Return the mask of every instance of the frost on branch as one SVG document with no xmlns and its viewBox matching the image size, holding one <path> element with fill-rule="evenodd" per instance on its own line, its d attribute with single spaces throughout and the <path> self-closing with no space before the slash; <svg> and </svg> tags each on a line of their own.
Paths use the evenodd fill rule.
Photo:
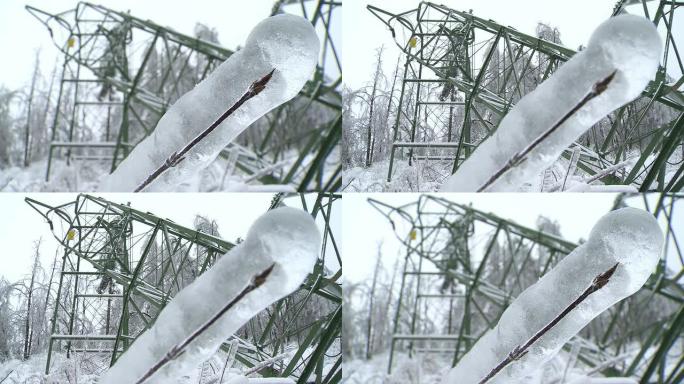
<svg viewBox="0 0 684 384">
<path fill-rule="evenodd" d="M 514 191 L 538 175 L 551 164 L 575 141 L 589 128 L 612 111 L 638 97 L 656 72 L 662 50 L 662 44 L 657 30 L 648 19 L 631 15 L 619 15 L 601 24 L 593 34 L 587 47 L 562 66 L 546 81 L 519 101 L 513 109 L 504 117 L 495 133 L 481 144 L 475 151 L 442 186 L 441 191 L 476 191 L 486 183 L 490 177 L 507 165 L 511 159 L 558 122 L 580 102 L 592 89 L 596 83 L 616 72 L 614 77 L 605 91 L 584 105 L 538 146 L 527 155 L 524 161 L 515 165 L 488 187 L 486 191 Z"/>
<path fill-rule="evenodd" d="M 166 171 L 147 187 L 145 191 L 165 191 L 177 189 L 178 185 L 209 165 L 225 147 L 253 122 L 271 110 L 295 97 L 312 74 L 316 64 L 320 43 L 313 27 L 309 21 L 299 16 L 280 14 L 266 19 L 258 24 L 251 32 L 244 47 L 232 55 L 195 88 L 181 97 L 163 116 L 152 133 L 137 146 L 112 174 L 104 178 L 100 185 L 100 191 L 132 191 L 178 150 L 190 142 L 240 99 L 252 83 L 275 69 L 273 76 L 262 93 L 249 100 L 190 151 L 180 163 Z"/>
<path fill-rule="evenodd" d="M 285 207 L 273 210 L 263 215 L 252 225 L 245 240 L 220 258 L 214 266 L 177 294 L 171 302 L 163 309 L 154 325 L 136 340 L 133 344 L 102 377 L 100 384 L 134 383 L 176 346 L 182 342 L 243 291 L 253 277 L 262 273 L 275 263 L 273 268 L 260 286 L 240 299 L 233 307 L 189 345 L 180 356 L 164 366 L 145 383 L 166 383 L 192 370 L 215 353 L 223 342 L 251 318 L 272 303 L 296 290 L 312 269 L 320 248 L 320 234 L 311 216 L 304 211 Z"/>
<path fill-rule="evenodd" d="M 499 372 L 487 383 L 526 383 L 537 369 L 554 357 L 568 340 L 574 336 L 593 319 L 614 304 L 639 290 L 654 270 L 660 256 L 664 240 L 663 235 L 654 217 L 645 211 L 633 208 L 624 208 L 604 215 L 593 228 L 588 241 L 577 248 L 562 260 L 536 283 L 525 290 L 506 310 L 495 327 L 486 333 L 446 376 L 442 382 L 446 384 L 476 384 L 513 351 L 525 343 L 554 319 L 586 290 L 597 276 L 619 263 L 608 283 L 602 288 L 589 296 L 529 348 L 528 352 Z"/>
</svg>

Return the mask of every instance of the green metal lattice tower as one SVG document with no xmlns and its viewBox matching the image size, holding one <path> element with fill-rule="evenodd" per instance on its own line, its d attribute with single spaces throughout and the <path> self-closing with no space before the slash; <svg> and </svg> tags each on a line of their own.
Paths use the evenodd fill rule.
<svg viewBox="0 0 684 384">
<path fill-rule="evenodd" d="M 161 117 L 174 101 L 191 89 L 234 52 L 213 42 L 185 35 L 151 21 L 95 4 L 80 1 L 73 9 L 54 14 L 30 6 L 26 9 L 46 26 L 56 46 L 64 55 L 55 116 L 52 122 L 46 181 L 50 176 L 53 159 L 61 157 L 68 161 L 108 161 L 112 172 L 133 148 L 152 131 Z M 237 169 L 246 175 L 256 175 L 264 183 L 296 183 L 300 190 L 336 190 L 341 183 L 341 166 L 334 156 L 341 134 L 341 99 L 338 89 L 341 83 L 341 63 L 330 28 L 342 5 L 337 1 L 318 1 L 312 9 L 310 0 L 275 1 L 272 14 L 283 12 L 286 5 L 301 4 L 299 14 L 311 21 L 315 28 L 323 33 L 320 60 L 313 77 L 305 86 L 299 96 L 264 116 L 262 122 L 267 128 L 259 135 L 246 135 L 243 144 L 232 143 L 221 153 L 221 157 L 234 161 Z M 263 176 L 260 172 L 282 161 L 293 148 L 299 152 L 289 169 L 279 167 Z M 298 127 L 307 127 L 289 135 L 274 135 L 279 125 L 299 121 Z M 307 128 L 308 119 L 322 119 L 325 123 Z M 90 137 L 83 126 L 88 126 L 94 133 Z"/>
<path fill-rule="evenodd" d="M 400 206 L 392 206 L 375 199 L 369 199 L 369 203 L 390 221 L 405 252 L 404 263 L 396 306 L 388 367 L 390 374 L 398 352 L 403 351 L 412 356 L 423 354 L 438 354 L 451 359 L 454 366 L 484 333 L 495 325 L 505 309 L 526 287 L 526 282 L 536 281 L 578 245 L 548 231 L 523 226 L 515 222 L 439 196 L 423 195 L 417 201 Z M 656 374 L 663 383 L 676 384 L 684 377 L 684 368 L 680 364 L 666 376 L 664 370 L 658 371 L 662 356 L 671 350 L 675 356 L 673 366 L 677 364 L 676 343 L 681 342 L 684 329 L 684 250 L 679 246 L 683 232 L 674 223 L 681 219 L 676 216 L 677 204 L 684 204 L 683 195 L 657 195 L 657 203 L 649 203 L 648 195 L 619 195 L 614 208 L 638 203 L 661 220 L 666 238 L 666 252 L 682 261 L 680 270 L 669 270 L 663 260 L 642 290 L 603 314 L 589 325 L 590 335 L 581 334 L 573 338 L 564 348 L 578 348 L 580 362 L 593 367 L 605 365 L 602 370 L 616 376 L 633 376 L 638 367 L 643 374 L 641 383 L 648 384 Z M 632 361 L 615 362 L 615 356 L 635 346 L 630 341 L 638 343 L 641 350 Z M 660 355 L 646 355 L 646 351 L 655 346 Z M 628 318 L 636 309 L 640 317 L 637 321 Z"/>
<path fill-rule="evenodd" d="M 576 52 L 557 43 L 528 35 L 510 27 L 463 12 L 430 2 L 421 2 L 417 8 L 398 14 L 369 5 L 368 10 L 387 26 L 406 59 L 398 104 L 398 111 L 391 134 L 392 142 L 387 180 L 391 182 L 396 155 L 406 158 L 410 166 L 415 160 L 449 162 L 453 173 L 494 130 L 518 100 L 533 90 Z M 681 3 L 666 1 L 635 1 L 618 2 L 612 15 L 625 12 L 641 14 L 654 22 L 664 36 L 665 49 L 661 68 L 640 98 L 622 107 L 598 123 L 577 142 L 563 153 L 564 158 L 577 165 L 578 170 L 589 179 L 595 176 L 606 184 L 631 184 L 643 191 L 651 190 L 678 191 L 684 186 L 684 164 L 677 161 L 684 137 L 684 94 L 679 90 L 684 79 L 682 63 L 672 31 Z M 625 161 L 632 150 L 640 152 L 631 173 L 620 170 L 604 174 L 600 172 Z M 645 120 L 648 115 L 659 117 L 657 122 Z M 657 12 L 649 12 L 648 8 L 656 8 Z M 558 180 L 563 176 L 550 174 Z"/>
<path fill-rule="evenodd" d="M 26 197 L 26 202 L 46 219 L 63 252 L 60 275 L 53 306 L 49 345 L 45 373 L 49 373 L 53 354 L 60 350 L 69 358 L 74 354 L 85 354 L 107 359 L 110 366 L 146 330 L 155 322 L 159 313 L 174 295 L 213 265 L 218 258 L 235 245 L 218 237 L 213 223 L 206 223 L 197 230 L 179 225 L 170 220 L 92 195 L 80 195 L 74 200 L 54 207 Z M 322 227 L 323 243 L 319 259 L 310 275 L 298 291 L 282 299 L 252 319 L 235 335 L 227 339 L 222 348 L 225 352 L 237 348 L 235 359 L 249 368 L 284 352 L 289 340 L 303 338 L 289 363 L 278 370 L 266 367 L 260 372 L 267 377 L 297 377 L 302 384 L 312 375 L 322 371 L 324 364 L 334 364 L 323 383 L 335 383 L 341 375 L 341 358 L 338 353 L 341 322 L 341 260 L 334 233 L 330 225 L 333 205 L 341 199 L 339 195 L 323 193 L 316 196 L 276 195 L 269 209 L 284 203 L 309 211 Z M 299 317 L 305 305 L 322 311 L 313 323 L 303 324 Z M 317 353 L 305 354 L 306 348 L 314 348 Z"/>
</svg>

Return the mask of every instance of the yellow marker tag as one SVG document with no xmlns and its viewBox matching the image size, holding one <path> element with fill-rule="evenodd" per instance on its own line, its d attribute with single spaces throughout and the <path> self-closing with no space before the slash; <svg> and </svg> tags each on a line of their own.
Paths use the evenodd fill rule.
<svg viewBox="0 0 684 384">
<path fill-rule="evenodd" d="M 75 39 L 74 37 L 70 37 L 67 42 L 68 49 L 69 48 L 73 48 L 75 44 Z"/>
<path fill-rule="evenodd" d="M 412 230 L 410 233 L 410 240 L 416 240 L 416 230 Z"/>
<path fill-rule="evenodd" d="M 68 231 L 67 236 L 67 240 L 73 240 L 75 237 L 76 231 L 73 229 L 72 229 Z"/>
<path fill-rule="evenodd" d="M 417 39 L 415 36 L 413 37 L 409 40 L 409 45 L 411 48 L 415 48 L 417 44 Z"/>
</svg>

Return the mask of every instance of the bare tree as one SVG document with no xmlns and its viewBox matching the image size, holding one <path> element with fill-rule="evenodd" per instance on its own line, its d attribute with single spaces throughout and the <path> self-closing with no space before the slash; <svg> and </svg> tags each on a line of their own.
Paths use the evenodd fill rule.
<svg viewBox="0 0 684 384">
<path fill-rule="evenodd" d="M 8 90 L 0 86 L 0 167 L 12 166 L 13 160 L 13 151 L 16 141 L 14 129 L 14 120 L 11 114 L 11 104 L 17 92 Z"/>
<path fill-rule="evenodd" d="M 372 357 L 374 336 L 373 332 L 374 296 L 375 298 L 378 276 L 379 272 L 382 267 L 381 259 L 382 255 L 382 243 L 378 243 L 376 263 L 374 270 L 372 283 L 369 295 L 369 308 L 368 315 L 367 334 L 366 355 L 366 359 L 370 359 Z"/>
<path fill-rule="evenodd" d="M 370 167 L 373 155 L 373 147 L 375 142 L 375 138 L 373 134 L 373 111 L 376 98 L 376 91 L 378 86 L 378 82 L 382 74 L 382 56 L 384 49 L 384 45 L 377 49 L 377 53 L 376 69 L 374 74 L 372 91 L 369 98 L 369 111 L 367 131 L 367 146 L 365 166 Z"/>
<path fill-rule="evenodd" d="M 32 302 L 37 273 L 40 265 L 40 246 L 42 241 L 42 237 L 34 243 L 34 261 L 29 285 L 26 290 L 27 304 L 25 321 L 24 332 L 23 360 L 27 360 L 30 356 L 31 347 L 33 335 L 33 329 L 31 325 Z"/>
<path fill-rule="evenodd" d="M 39 76 L 40 56 L 40 51 L 37 51 L 36 54 L 34 68 L 27 103 L 26 126 L 25 132 L 24 149 L 24 158 L 23 163 L 24 167 L 28 167 L 30 161 L 31 147 L 31 129 L 32 109 L 36 84 L 36 82 Z"/>
</svg>

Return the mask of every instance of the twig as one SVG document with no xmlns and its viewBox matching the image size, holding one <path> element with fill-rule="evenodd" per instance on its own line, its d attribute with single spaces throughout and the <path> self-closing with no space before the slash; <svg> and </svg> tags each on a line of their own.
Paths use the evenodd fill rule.
<svg viewBox="0 0 684 384">
<path fill-rule="evenodd" d="M 266 367 L 274 364 L 291 356 L 294 351 L 290 350 L 277 355 L 256 364 L 252 368 L 248 369 L 241 374 L 245 377 L 257 372 Z"/>
<path fill-rule="evenodd" d="M 151 174 L 133 191 L 138 193 L 145 188 L 165 171 L 170 168 L 176 166 L 184 159 L 186 154 L 196 145 L 208 135 L 247 101 L 254 97 L 264 90 L 266 86 L 273 76 L 275 69 L 273 70 L 260 79 L 252 83 L 248 89 L 237 102 L 227 110 L 212 124 L 181 149 L 173 153 Z"/>
<path fill-rule="evenodd" d="M 581 183 L 585 184 L 589 184 L 606 176 L 613 173 L 617 172 L 635 162 L 638 158 L 631 158 L 598 171 L 597 173 L 592 176 L 580 180 Z M 547 192 L 554 192 L 562 188 L 561 184 L 554 184 Z"/>
<path fill-rule="evenodd" d="M 266 269 L 253 277 L 249 284 L 232 300 L 228 303 L 212 317 L 195 331 L 188 337 L 180 343 L 172 347 L 163 358 L 148 370 L 141 378 L 136 381 L 136 384 L 140 384 L 144 382 L 167 364 L 180 356 L 185 352 L 185 348 L 197 338 L 212 325 L 245 296 L 252 291 L 260 287 L 266 280 L 274 268 L 275 264 L 273 264 Z"/>
<path fill-rule="evenodd" d="M 574 301 L 570 304 L 558 315 L 539 331 L 530 338 L 526 343 L 521 346 L 517 346 L 510 352 L 508 356 L 487 374 L 478 384 L 484 384 L 492 378 L 512 362 L 520 359 L 528 353 L 529 347 L 561 321 L 566 316 L 588 297 L 592 294 L 601 289 L 608 283 L 620 263 L 618 262 L 608 270 L 596 276 L 590 286 Z"/>
<path fill-rule="evenodd" d="M 564 190 L 566 186 L 568 178 L 574 174 L 576 170 L 579 159 L 581 154 L 581 150 L 579 147 L 575 147 L 573 151 L 569 160 L 569 163 L 561 189 Z"/>
<path fill-rule="evenodd" d="M 506 172 L 512 168 L 520 164 L 526 160 L 526 156 L 553 133 L 571 117 L 576 113 L 590 101 L 603 93 L 615 77 L 617 70 L 615 70 L 610 75 L 594 84 L 592 90 L 574 107 L 549 129 L 543 133 L 522 151 L 514 154 L 508 162 L 488 179 L 476 192 L 483 192 L 495 182 Z"/>
<path fill-rule="evenodd" d="M 259 170 L 242 181 L 246 184 L 271 172 L 283 167 L 292 161 L 292 158 L 288 158 Z"/>
<path fill-rule="evenodd" d="M 8 374 L 1 380 L 0 379 L 0 384 L 4 382 L 13 372 L 14 374 L 14 370 L 10 370 Z"/>
<path fill-rule="evenodd" d="M 238 345 L 238 340 L 234 339 L 231 343 L 228 351 L 219 382 L 219 384 L 223 384 L 223 379 L 229 362 L 234 356 L 236 349 L 237 351 Z"/>
</svg>

